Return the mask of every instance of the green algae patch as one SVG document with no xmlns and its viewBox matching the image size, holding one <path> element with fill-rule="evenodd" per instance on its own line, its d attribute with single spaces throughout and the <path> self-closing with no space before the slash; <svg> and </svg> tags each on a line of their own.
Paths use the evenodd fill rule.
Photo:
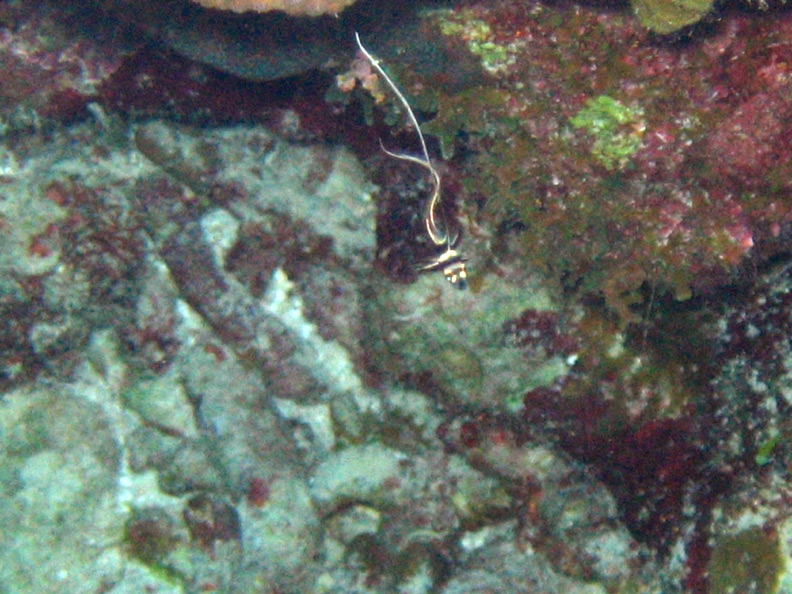
<svg viewBox="0 0 792 594">
<path fill-rule="evenodd" d="M 482 68 L 491 74 L 495 74 L 506 71 L 516 60 L 514 48 L 508 44 L 498 43 L 489 23 L 475 16 L 475 12 L 471 9 L 462 9 L 460 10 L 441 10 L 431 11 L 430 16 L 435 19 L 442 34 L 446 36 L 458 38 L 465 42 L 469 51 L 479 58 Z"/>
<path fill-rule="evenodd" d="M 756 464 L 760 466 L 765 466 L 771 463 L 773 460 L 774 451 L 779 444 L 783 442 L 784 438 L 778 431 L 778 429 L 770 428 L 768 437 L 759 444 L 754 459 Z"/>
<path fill-rule="evenodd" d="M 569 120 L 574 127 L 583 129 L 595 139 L 591 149 L 592 155 L 609 170 L 624 168 L 633 154 L 640 148 L 645 127 L 642 110 L 627 106 L 605 94 L 586 101 L 586 106 Z"/>
<path fill-rule="evenodd" d="M 712 0 L 632 0 L 631 4 L 634 13 L 643 26 L 656 33 L 665 34 L 672 33 L 688 25 L 694 24 L 710 11 L 713 5 Z"/>
<path fill-rule="evenodd" d="M 755 594 L 771 594 L 777 591 L 781 574 L 784 569 L 784 562 L 780 549 L 778 535 L 773 531 L 766 531 L 759 527 L 753 527 L 736 534 L 719 537 L 712 552 L 709 570 L 711 594 L 736 594 L 742 592 L 751 592 Z"/>
</svg>

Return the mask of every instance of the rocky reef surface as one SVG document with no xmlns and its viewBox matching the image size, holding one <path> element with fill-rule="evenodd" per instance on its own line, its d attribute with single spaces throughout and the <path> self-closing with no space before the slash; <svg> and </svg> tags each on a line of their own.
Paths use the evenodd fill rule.
<svg viewBox="0 0 792 594">
<path fill-rule="evenodd" d="M 371 594 L 576 593 L 790 593 L 792 426 L 792 246 L 792 12 L 728 10 L 671 38 L 651 33 L 627 6 L 507 0 L 407 3 L 390 12 L 377 0 L 360 0 L 337 19 L 292 20 L 282 15 L 223 16 L 185 2 L 181 15 L 204 15 L 190 35 L 174 41 L 181 22 L 130 21 L 130 3 L 74 4 L 33 1 L 0 8 L 0 380 L 0 591 L 12 593 L 181 592 Z M 423 224 L 432 184 L 425 168 L 386 153 L 417 154 L 420 146 L 399 101 L 353 45 L 352 26 L 367 43 L 417 112 L 443 186 L 441 218 L 469 265 L 468 291 L 459 291 L 420 267 L 438 254 Z M 277 39 L 250 35 L 277 24 L 305 32 L 269 54 Z"/>
</svg>

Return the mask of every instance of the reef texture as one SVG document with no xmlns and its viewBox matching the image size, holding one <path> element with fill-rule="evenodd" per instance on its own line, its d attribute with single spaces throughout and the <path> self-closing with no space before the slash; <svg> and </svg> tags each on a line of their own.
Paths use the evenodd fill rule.
<svg viewBox="0 0 792 594">
<path fill-rule="evenodd" d="M 265 592 L 335 594 L 524 593 L 775 594 L 792 592 L 792 424 L 792 201 L 792 13 L 723 12 L 719 23 L 680 40 L 658 40 L 625 8 L 503 0 L 478 0 L 411 12 L 400 35 L 363 34 L 419 114 L 443 185 L 442 219 L 470 264 L 469 291 L 457 291 L 419 266 L 438 254 L 422 222 L 432 184 L 425 169 L 381 150 L 415 155 L 420 146 L 398 103 L 366 60 L 317 20 L 317 49 L 344 56 L 333 73 L 266 83 L 245 81 L 165 51 L 95 34 L 85 13 L 47 4 L 2 9 L 0 60 L 11 68 L 2 86 L 0 172 L 0 513 L 6 545 L 0 551 L 0 582 L 8 592 Z M 293 74 L 309 67 L 282 48 L 245 67 L 231 37 L 209 35 L 202 24 L 180 42 L 189 56 L 209 47 L 238 70 Z"/>
<path fill-rule="evenodd" d="M 337 14 L 356 0 L 193 0 L 205 7 L 236 12 L 260 12 L 281 11 L 292 16 L 317 16 L 327 14 Z"/>
<path fill-rule="evenodd" d="M 90 36 L 81 34 L 84 22 L 91 14 L 91 10 L 76 6 L 54 6 L 35 0 L 25 3 L 5 3 L 0 9 L 0 67 L 3 73 L 3 83 L 0 89 L 0 129 L 4 134 L 18 130 L 38 129 L 49 116 L 56 116 L 60 122 L 84 116 L 87 97 L 92 96 L 101 84 L 119 68 L 125 58 L 141 45 L 142 40 L 126 36 L 126 28 L 118 23 L 98 21 L 90 29 Z"/>
<path fill-rule="evenodd" d="M 713 8 L 713 0 L 632 0 L 631 5 L 636 16 L 644 26 L 657 33 L 666 34 L 672 33 L 697 22 L 710 12 Z"/>
</svg>

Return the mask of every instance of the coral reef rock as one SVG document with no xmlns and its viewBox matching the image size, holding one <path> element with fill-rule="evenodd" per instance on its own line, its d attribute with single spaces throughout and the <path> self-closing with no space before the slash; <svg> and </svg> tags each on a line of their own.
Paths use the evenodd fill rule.
<svg viewBox="0 0 792 594">
<path fill-rule="evenodd" d="M 237 12 L 258 12 L 281 11 L 294 16 L 317 16 L 327 14 L 337 14 L 355 2 L 355 0 L 193 0 L 206 7 Z"/>
</svg>

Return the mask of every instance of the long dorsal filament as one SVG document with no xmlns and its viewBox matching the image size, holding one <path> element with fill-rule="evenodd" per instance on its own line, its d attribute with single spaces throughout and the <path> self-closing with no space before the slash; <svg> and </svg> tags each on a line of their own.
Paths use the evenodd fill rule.
<svg viewBox="0 0 792 594">
<path fill-rule="evenodd" d="M 424 223 L 428 236 L 435 246 L 443 246 L 445 250 L 419 269 L 424 270 L 440 270 L 451 284 L 461 289 L 466 287 L 467 274 L 465 260 L 454 248 L 457 237 L 449 234 L 446 224 L 438 225 L 438 215 L 441 199 L 442 180 L 430 157 L 424 136 L 416 117 L 407 99 L 381 66 L 379 62 L 363 45 L 357 31 L 355 37 L 358 47 L 366 59 L 391 89 L 407 113 L 410 123 L 417 133 L 421 148 L 421 155 L 417 156 L 392 152 L 382 146 L 382 150 L 391 157 L 418 164 L 428 171 L 432 179 L 432 191 L 428 200 L 424 216 Z"/>
</svg>

